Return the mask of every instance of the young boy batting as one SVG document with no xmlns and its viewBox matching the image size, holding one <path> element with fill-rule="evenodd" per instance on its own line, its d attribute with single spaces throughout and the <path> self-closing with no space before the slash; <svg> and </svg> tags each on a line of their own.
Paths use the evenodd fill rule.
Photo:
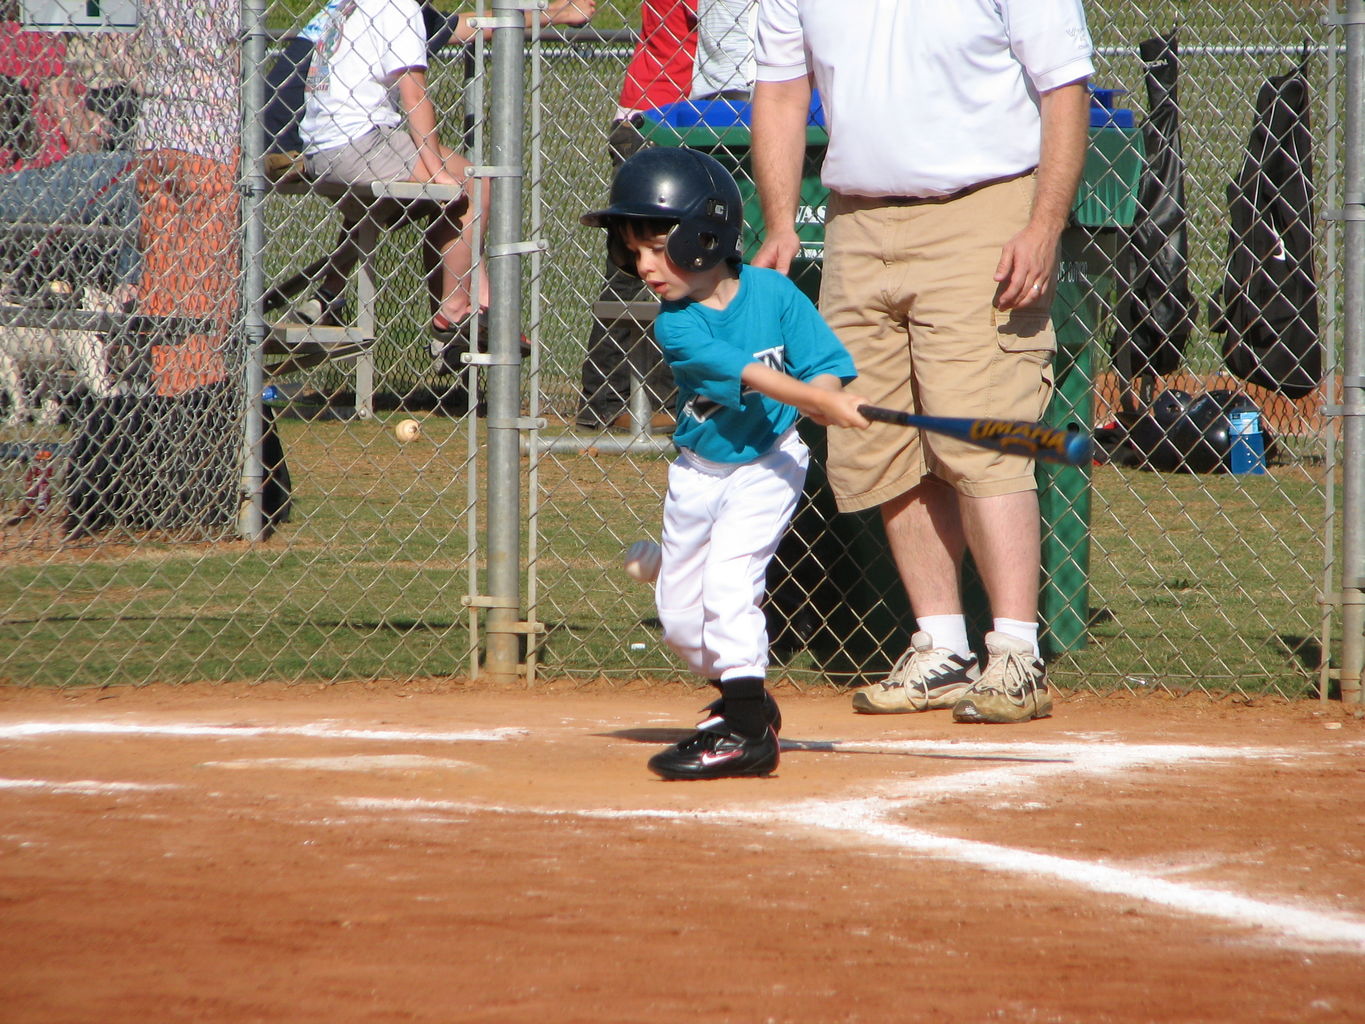
<svg viewBox="0 0 1365 1024">
<path fill-rule="evenodd" d="M 698 151 L 663 147 L 644 150 L 623 163 L 614 178 L 609 207 L 584 214 L 582 224 L 607 228 L 610 259 L 621 269 L 638 277 L 662 299 L 654 333 L 678 386 L 677 423 L 673 439 L 679 455 L 669 470 L 656 601 L 665 641 L 694 671 L 719 687 L 721 694 L 693 736 L 652 756 L 648 768 L 666 779 L 704 779 L 770 774 L 778 765 L 780 715 L 765 685 L 769 643 L 761 604 L 766 568 L 801 495 L 810 455 L 794 426 L 802 413 L 821 425 L 866 428 L 869 423 L 857 409 L 865 400 L 842 387 L 856 376 L 852 359 L 809 301 L 783 274 L 741 264 L 742 199 L 734 179 L 716 160 Z"/>
</svg>

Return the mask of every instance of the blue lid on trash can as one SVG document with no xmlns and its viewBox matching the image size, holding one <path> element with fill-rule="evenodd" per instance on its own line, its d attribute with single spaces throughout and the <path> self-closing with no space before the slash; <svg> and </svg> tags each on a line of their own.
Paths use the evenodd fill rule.
<svg viewBox="0 0 1365 1024">
<path fill-rule="evenodd" d="M 665 105 L 645 112 L 644 116 L 652 120 L 675 128 L 704 127 L 716 128 L 751 127 L 752 104 L 748 101 L 733 99 L 712 99 L 708 100 L 685 100 Z M 818 92 L 813 90 L 807 125 L 815 127 L 825 127 L 823 109 Z"/>
<path fill-rule="evenodd" d="M 1134 113 L 1131 109 L 1115 106 L 1116 98 L 1126 94 L 1129 90 L 1121 89 L 1092 88 L 1090 108 L 1090 128 L 1103 128 L 1107 127 L 1131 130 L 1135 127 Z"/>
</svg>

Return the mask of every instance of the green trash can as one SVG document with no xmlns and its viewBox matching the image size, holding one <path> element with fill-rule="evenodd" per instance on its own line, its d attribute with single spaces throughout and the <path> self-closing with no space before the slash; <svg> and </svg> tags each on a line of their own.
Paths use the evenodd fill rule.
<svg viewBox="0 0 1365 1024">
<path fill-rule="evenodd" d="M 671 104 L 647 113 L 640 132 L 647 141 L 655 145 L 698 149 L 714 157 L 735 176 L 744 204 L 744 228 L 740 247 L 746 261 L 754 257 L 764 236 L 762 211 L 752 169 L 749 105 L 741 101 L 714 100 Z M 819 179 L 828 139 L 817 95 L 812 101 L 811 122 L 808 126 L 796 226 L 802 247 L 790 270 L 790 277 L 813 302 L 818 300 L 823 253 L 825 212 L 829 193 Z"/>
<path fill-rule="evenodd" d="M 1057 290 L 1052 310 L 1058 350 L 1054 365 L 1055 391 L 1045 418 L 1052 426 L 1074 426 L 1091 433 L 1094 427 L 1095 337 L 1103 309 L 1110 304 L 1115 283 L 1112 272 L 1119 230 L 1131 226 L 1136 218 L 1138 189 L 1144 163 L 1144 148 L 1131 111 L 1112 105 L 1119 91 L 1096 89 L 1092 103 L 1090 137 L 1083 176 L 1068 228 L 1061 239 Z M 1044 526 L 1042 554 L 1043 580 L 1040 596 L 1041 643 L 1045 656 L 1084 647 L 1089 619 L 1089 585 L 1092 466 L 1075 467 L 1039 462 L 1036 467 L 1041 515 Z"/>
<path fill-rule="evenodd" d="M 1092 467 L 1039 462 L 1034 465 L 1043 529 L 1041 559 L 1043 572 L 1039 612 L 1041 627 L 1040 643 L 1045 655 L 1083 648 L 1089 619 L 1089 584 Z M 1094 354 L 1091 342 L 1097 328 L 1102 297 L 1112 286 L 1109 270 L 1113 249 L 1104 235 L 1073 227 L 1063 233 L 1056 295 L 1051 309 L 1058 346 L 1053 368 L 1055 389 L 1044 420 L 1053 425 L 1093 432 Z"/>
</svg>

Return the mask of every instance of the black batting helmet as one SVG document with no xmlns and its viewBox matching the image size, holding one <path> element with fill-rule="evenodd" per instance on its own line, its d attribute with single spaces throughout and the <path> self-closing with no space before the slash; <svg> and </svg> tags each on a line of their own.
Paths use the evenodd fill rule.
<svg viewBox="0 0 1365 1024">
<path fill-rule="evenodd" d="M 635 262 L 620 233 L 621 222 L 630 220 L 675 222 L 666 242 L 667 255 L 678 266 L 691 271 L 706 271 L 726 260 L 738 261 L 743 215 L 741 194 L 732 175 L 714 158 L 697 150 L 656 146 L 638 152 L 623 163 L 614 176 L 608 208 L 588 212 L 580 218 L 582 224 L 609 228 L 608 254 L 615 266 L 636 277 Z"/>
</svg>

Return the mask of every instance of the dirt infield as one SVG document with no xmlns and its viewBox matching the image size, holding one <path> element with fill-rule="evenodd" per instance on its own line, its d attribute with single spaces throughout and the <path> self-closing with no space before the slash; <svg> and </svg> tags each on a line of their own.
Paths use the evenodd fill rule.
<svg viewBox="0 0 1365 1024">
<path fill-rule="evenodd" d="M 781 769 L 772 779 L 670 784 L 654 780 L 642 766 L 657 745 L 680 737 L 704 695 L 675 688 L 610 692 L 550 685 L 537 693 L 351 685 L 319 688 L 210 687 L 0 692 L 0 1014 L 6 1024 L 78 1022 L 701 1022 L 1339 1022 L 1365 1020 L 1365 722 L 1338 704 L 1237 704 L 1194 698 L 1070 696 L 1049 720 L 1016 727 L 955 727 L 945 713 L 887 718 L 852 716 L 844 694 L 779 692 L 786 721 Z"/>
</svg>

